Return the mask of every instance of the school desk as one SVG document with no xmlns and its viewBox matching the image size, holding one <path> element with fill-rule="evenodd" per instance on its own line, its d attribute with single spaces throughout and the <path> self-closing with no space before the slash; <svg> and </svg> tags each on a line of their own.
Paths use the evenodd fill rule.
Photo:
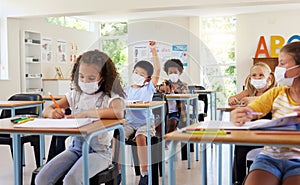
<svg viewBox="0 0 300 185">
<path fill-rule="evenodd" d="M 189 125 L 192 123 L 190 117 L 190 110 L 189 105 L 191 104 L 193 107 L 193 114 L 195 118 L 195 122 L 197 122 L 198 116 L 198 94 L 168 94 L 167 93 L 166 98 L 167 101 L 172 100 L 180 100 L 185 101 L 187 106 L 186 115 L 187 121 L 186 119 L 186 124 Z M 187 155 L 188 165 L 188 169 L 190 169 L 190 145 L 191 144 L 187 143 Z M 198 147 L 196 144 L 196 160 L 198 160 L 198 154 L 197 156 Z"/>
<path fill-rule="evenodd" d="M 68 135 L 66 136 L 74 135 L 78 135 L 86 137 L 83 144 L 83 150 L 82 154 L 83 160 L 83 185 L 89 185 L 88 170 L 88 156 L 89 144 L 92 137 L 108 131 L 118 129 L 120 133 L 121 149 L 121 153 L 125 154 L 125 141 L 123 124 L 124 120 L 116 120 L 112 119 L 106 120 L 99 120 L 87 125 L 83 126 L 79 128 L 43 128 L 31 127 L 27 128 L 15 127 L 8 117 L 5 119 L 0 120 L 0 133 L 11 133 L 13 136 L 13 151 L 14 161 L 13 159 L 14 167 L 14 179 L 15 185 L 22 185 L 22 175 L 19 170 L 21 167 L 20 160 L 21 162 L 21 149 L 20 151 L 21 146 L 20 135 L 23 134 L 29 134 L 44 135 L 48 134 L 51 135 Z M 121 155 L 121 165 L 122 181 L 122 185 L 126 185 L 126 181 L 125 176 L 126 178 L 125 163 L 125 155 Z"/>
<path fill-rule="evenodd" d="M 147 143 L 151 143 L 150 128 L 151 124 L 151 114 L 153 109 L 160 108 L 161 110 L 161 114 L 160 119 L 161 117 L 162 136 L 164 136 L 165 132 L 165 120 L 164 116 L 165 112 L 164 107 L 165 101 L 152 101 L 148 102 L 127 102 L 126 105 L 126 109 L 129 110 L 145 110 L 147 115 L 147 121 L 146 119 L 148 133 L 147 131 Z M 152 185 L 152 160 L 150 156 L 151 156 L 151 144 L 147 145 L 148 165 L 148 185 Z M 162 141 L 162 185 L 165 185 L 165 153 L 164 149 L 165 145 L 165 141 L 163 139 Z"/>
<path fill-rule="evenodd" d="M 14 117 L 15 115 L 15 111 L 18 109 L 30 108 L 34 107 L 38 107 L 39 113 L 38 113 L 40 117 L 42 116 L 42 112 L 43 106 L 44 101 L 0 101 L 0 109 L 5 110 L 10 110 L 11 112 L 11 117 Z M 40 163 L 42 166 L 42 162 L 45 156 L 45 148 L 44 146 L 45 140 L 43 136 L 40 136 Z M 26 161 L 24 160 L 23 160 L 24 162 Z"/>
<path fill-rule="evenodd" d="M 296 132 L 290 133 L 290 131 L 272 131 L 242 130 L 231 130 L 229 134 L 224 135 L 202 134 L 194 134 L 184 133 L 179 131 L 175 131 L 171 133 L 166 134 L 163 139 L 171 141 L 170 145 L 171 147 L 170 153 L 170 157 L 168 163 L 168 170 L 169 184 L 174 185 L 176 184 L 175 177 L 176 173 L 175 172 L 174 162 L 175 156 L 175 151 L 177 143 L 183 141 L 197 142 L 202 144 L 209 143 L 224 144 L 261 145 L 280 145 L 278 146 L 286 145 L 290 145 L 288 146 L 295 145 L 300 145 L 300 132 Z M 206 185 L 207 183 L 206 155 L 206 151 L 202 149 L 201 154 L 202 163 L 201 161 L 202 181 L 201 185 Z M 199 124 L 192 124 L 194 125 L 188 126 L 188 128 L 194 128 Z M 221 176 L 222 178 L 222 174 L 218 174 L 220 180 Z M 231 165 L 229 169 L 231 171 Z"/>
</svg>

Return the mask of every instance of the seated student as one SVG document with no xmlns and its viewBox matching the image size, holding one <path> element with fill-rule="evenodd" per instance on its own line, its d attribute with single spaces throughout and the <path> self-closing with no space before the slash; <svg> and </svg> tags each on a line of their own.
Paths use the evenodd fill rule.
<svg viewBox="0 0 300 185">
<path fill-rule="evenodd" d="M 277 82 L 276 82 L 273 74 L 270 68 L 266 63 L 258 62 L 250 68 L 250 73 L 246 79 L 246 89 L 240 93 L 234 96 L 229 97 L 228 102 L 231 105 L 235 105 L 239 103 L 246 105 L 256 99 L 256 98 L 270 89 L 277 86 Z M 236 145 L 234 152 L 233 175 L 233 181 L 235 185 L 241 185 L 245 177 L 246 173 L 246 156 L 249 151 L 260 146 L 252 146 Z M 271 115 L 267 114 L 264 118 L 267 119 L 271 119 Z"/>
<path fill-rule="evenodd" d="M 124 100 L 125 94 L 121 86 L 120 79 L 115 66 L 111 59 L 104 53 L 97 50 L 92 51 L 88 51 L 82 54 L 74 65 L 72 72 L 72 80 L 74 80 L 75 85 L 75 89 L 67 93 L 58 103 L 59 107 L 57 107 L 53 104 L 47 107 L 43 111 L 43 116 L 47 118 L 59 119 L 64 118 L 83 118 L 87 117 L 117 119 L 122 119 L 124 115 Z M 54 184 L 64 175 L 63 184 L 70 185 L 82 185 L 82 145 L 84 137 L 80 136 L 72 136 L 71 142 L 69 148 L 56 156 L 45 165 L 38 174 L 35 180 L 35 185 L 47 185 Z M 111 162 L 111 151 L 109 148 L 112 138 L 112 132 L 107 132 L 93 138 L 90 145 L 88 160 L 90 161 L 89 172 L 89 177 L 91 177 L 107 168 Z M 72 115 L 65 115 L 65 110 L 69 107 L 72 111 Z"/>
<path fill-rule="evenodd" d="M 155 87 L 159 79 L 160 71 L 160 63 L 158 59 L 156 48 L 156 44 L 154 41 L 150 41 L 149 43 L 152 53 L 154 61 L 154 65 L 147 61 L 143 60 L 136 63 L 134 67 L 131 79 L 132 79 L 132 84 L 126 91 L 128 101 L 132 100 L 145 101 L 151 101 L 155 91 Z M 148 159 L 147 152 L 147 134 L 148 132 L 146 123 L 147 117 L 146 110 L 126 110 L 126 118 L 128 122 L 124 124 L 125 138 L 128 139 L 131 135 L 135 134 L 134 138 L 136 142 L 139 161 L 141 165 L 141 175 L 139 185 L 148 185 L 148 174 L 147 163 Z M 151 136 L 155 136 L 154 119 L 152 114 L 151 120 L 153 120 L 153 124 L 151 127 Z"/>
<path fill-rule="evenodd" d="M 276 119 L 290 113 L 297 112 L 300 116 L 300 42 L 296 41 L 288 44 L 281 48 L 279 56 L 279 63 L 275 70 L 275 76 L 276 80 L 281 86 L 273 88 L 266 92 L 246 107 L 239 107 L 231 112 L 231 119 L 237 126 L 242 125 L 246 122 L 255 119 L 257 119 L 271 111 L 272 113 L 272 119 Z M 292 150 L 292 147 L 286 146 L 279 147 L 275 146 L 265 146 L 263 151 L 257 156 L 250 168 L 250 172 L 245 181 L 245 185 L 291 185 L 300 184 L 300 153 L 298 151 Z M 258 115 L 248 114 L 248 112 L 255 112 L 263 112 L 263 115 Z"/>
<path fill-rule="evenodd" d="M 178 59 L 170 59 L 165 62 L 164 66 L 164 70 L 168 76 L 169 78 L 170 79 L 165 79 L 162 84 L 158 85 L 157 86 L 156 88 L 158 93 L 173 94 L 178 94 L 187 93 L 187 91 L 188 87 L 186 83 L 181 81 L 180 79 L 180 75 L 182 74 L 184 68 L 182 62 Z M 168 121 L 166 125 L 167 130 L 165 131 L 168 133 L 173 131 L 176 129 L 177 125 L 181 118 L 182 119 L 184 123 L 186 120 L 186 116 L 184 102 L 183 102 L 179 100 L 169 100 L 168 103 L 168 110 L 169 112 Z"/>
<path fill-rule="evenodd" d="M 273 87 L 277 86 L 273 73 L 270 68 L 267 64 L 262 62 L 258 62 L 251 67 L 250 72 L 245 81 L 246 89 L 239 93 L 239 94 L 232 96 L 231 95 L 228 99 L 228 104 L 231 105 L 246 105 L 250 103 L 262 94 Z"/>
</svg>

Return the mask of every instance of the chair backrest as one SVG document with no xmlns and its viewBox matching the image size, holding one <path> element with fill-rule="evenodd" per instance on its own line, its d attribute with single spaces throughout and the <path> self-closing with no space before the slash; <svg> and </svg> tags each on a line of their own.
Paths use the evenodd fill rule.
<svg viewBox="0 0 300 185">
<path fill-rule="evenodd" d="M 199 100 L 203 101 L 204 103 L 204 113 L 207 114 L 208 108 L 208 99 L 207 95 L 199 94 L 198 99 Z M 196 85 L 190 85 L 189 84 L 188 89 L 190 93 L 194 93 L 194 90 L 204 90 L 206 89 L 202 86 Z"/>
<path fill-rule="evenodd" d="M 12 96 L 7 100 L 12 101 L 41 101 L 43 100 L 41 95 L 39 94 L 16 94 Z M 16 115 L 23 115 L 27 114 L 34 115 L 39 115 L 39 108 L 37 107 L 33 107 L 35 108 L 31 108 L 17 109 L 16 111 Z M 2 110 L 0 118 L 3 119 L 1 118 L 6 118 L 11 117 L 11 111 L 9 110 Z"/>
</svg>

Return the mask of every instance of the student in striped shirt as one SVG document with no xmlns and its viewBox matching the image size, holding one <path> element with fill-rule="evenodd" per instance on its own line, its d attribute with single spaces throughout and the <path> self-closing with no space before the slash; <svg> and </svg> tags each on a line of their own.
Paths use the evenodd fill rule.
<svg viewBox="0 0 300 185">
<path fill-rule="evenodd" d="M 296 41 L 288 44 L 281 48 L 279 56 L 279 63 L 275 70 L 275 77 L 280 86 L 269 90 L 247 106 L 237 108 L 231 112 L 231 120 L 238 126 L 243 124 L 248 121 L 262 117 L 269 112 L 272 112 L 272 119 L 276 119 L 290 113 L 296 112 L 300 115 L 300 42 Z M 245 185 L 293 185 L 300 184 L 300 153 L 295 148 L 284 146 L 285 147 L 265 146 L 263 151 L 258 155 L 250 168 L 250 172 L 245 181 Z M 247 114 L 247 112 L 254 112 L 263 112 L 263 115 L 259 115 Z M 300 116 L 298 121 L 300 122 Z"/>
</svg>

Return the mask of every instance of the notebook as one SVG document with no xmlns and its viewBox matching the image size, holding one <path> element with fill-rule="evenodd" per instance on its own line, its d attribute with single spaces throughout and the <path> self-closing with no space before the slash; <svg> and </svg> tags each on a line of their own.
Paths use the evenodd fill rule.
<svg viewBox="0 0 300 185">
<path fill-rule="evenodd" d="M 34 120 L 30 121 L 20 124 L 15 124 L 14 127 L 25 128 L 31 127 L 36 128 L 78 128 L 91 123 L 94 121 L 99 120 L 98 118 L 85 118 L 67 119 L 59 119 L 41 118 L 35 118 Z"/>
</svg>

